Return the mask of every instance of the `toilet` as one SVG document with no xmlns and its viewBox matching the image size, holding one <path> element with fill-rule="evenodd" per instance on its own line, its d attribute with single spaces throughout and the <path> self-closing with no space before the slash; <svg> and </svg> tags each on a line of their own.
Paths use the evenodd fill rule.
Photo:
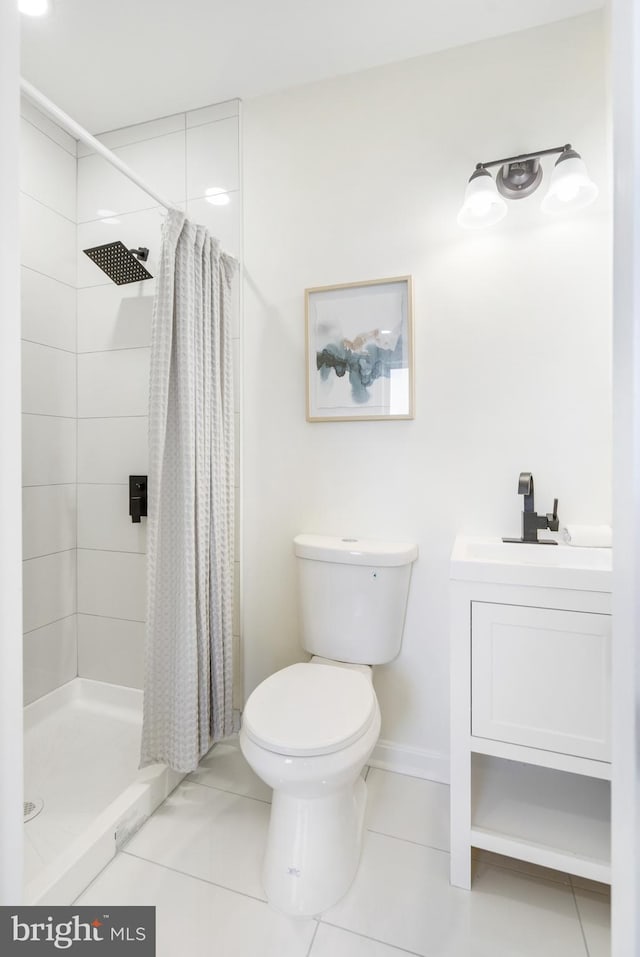
<svg viewBox="0 0 640 957">
<path fill-rule="evenodd" d="M 258 776 L 274 790 L 263 870 L 263 882 L 269 904 L 288 915 L 306 917 L 320 914 L 343 897 L 355 877 L 360 855 L 367 787 L 361 773 L 376 744 L 380 731 L 380 712 L 372 681 L 372 666 L 392 661 L 400 651 L 413 561 L 417 558 L 417 545 L 304 534 L 294 539 L 300 597 L 302 647 L 312 655 L 310 662 L 291 665 L 266 678 L 249 696 L 243 713 L 239 744 L 247 761 Z"/>
</svg>

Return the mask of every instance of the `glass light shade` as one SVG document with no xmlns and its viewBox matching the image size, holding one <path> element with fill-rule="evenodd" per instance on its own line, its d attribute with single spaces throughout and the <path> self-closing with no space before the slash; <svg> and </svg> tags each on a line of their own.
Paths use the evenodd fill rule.
<svg viewBox="0 0 640 957">
<path fill-rule="evenodd" d="M 467 185 L 463 205 L 457 217 L 458 224 L 464 228 L 481 228 L 495 224 L 507 214 L 507 203 L 498 193 L 494 179 L 487 170 L 478 170 L 472 176 Z"/>
<path fill-rule="evenodd" d="M 18 6 L 19 12 L 29 16 L 43 16 L 49 11 L 49 0 L 18 0 Z"/>
<path fill-rule="evenodd" d="M 585 164 L 579 155 L 573 151 L 564 159 L 562 154 L 557 161 L 552 174 L 548 191 L 542 202 L 541 207 L 544 213 L 553 213 L 577 210 L 585 207 L 594 201 L 598 195 L 598 188 L 588 175 Z"/>
</svg>

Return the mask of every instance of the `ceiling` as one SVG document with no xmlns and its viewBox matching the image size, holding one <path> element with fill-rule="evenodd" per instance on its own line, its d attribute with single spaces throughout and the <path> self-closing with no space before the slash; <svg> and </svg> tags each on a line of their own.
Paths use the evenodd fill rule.
<svg viewBox="0 0 640 957">
<path fill-rule="evenodd" d="M 95 133 L 237 97 L 249 98 L 333 76 L 348 73 L 571 17 L 603 6 L 603 0 L 395 0 L 155 0 L 52 0 L 54 11 L 44 18 L 22 17 L 22 75 L 89 130 Z"/>
</svg>

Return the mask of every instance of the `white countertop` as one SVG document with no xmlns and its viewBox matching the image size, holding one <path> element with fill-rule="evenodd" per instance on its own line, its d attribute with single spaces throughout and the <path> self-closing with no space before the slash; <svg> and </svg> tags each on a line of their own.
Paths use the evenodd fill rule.
<svg viewBox="0 0 640 957">
<path fill-rule="evenodd" d="M 577 590 L 611 592 L 612 549 L 575 547 L 561 543 L 557 545 L 544 545 L 524 543 L 504 543 L 498 538 L 482 538 L 459 536 L 455 540 L 450 563 L 450 578 L 454 580 L 488 582 L 529 586 L 568 588 Z"/>
</svg>

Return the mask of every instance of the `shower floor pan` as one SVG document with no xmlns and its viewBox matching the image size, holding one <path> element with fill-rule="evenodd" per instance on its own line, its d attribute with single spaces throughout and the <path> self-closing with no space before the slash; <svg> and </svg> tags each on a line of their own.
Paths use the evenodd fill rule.
<svg viewBox="0 0 640 957">
<path fill-rule="evenodd" d="M 71 904 L 127 840 L 184 777 L 159 764 L 138 770 L 142 709 L 142 691 L 81 678 L 77 678 L 24 708 L 24 804 L 43 802 L 42 810 L 24 824 L 25 852 L 25 881 L 24 904 Z"/>
</svg>

